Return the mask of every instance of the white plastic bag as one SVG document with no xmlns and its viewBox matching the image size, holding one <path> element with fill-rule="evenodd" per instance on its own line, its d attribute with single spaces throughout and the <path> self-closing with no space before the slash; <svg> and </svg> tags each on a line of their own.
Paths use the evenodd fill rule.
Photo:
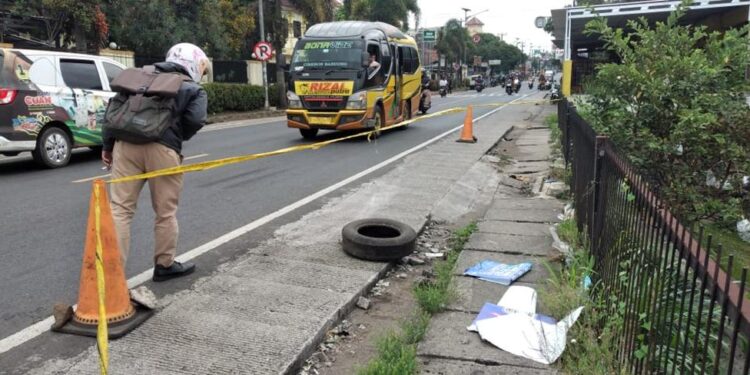
<svg viewBox="0 0 750 375">
<path fill-rule="evenodd" d="M 750 220 L 746 219 L 737 222 L 736 226 L 738 234 L 742 240 L 746 242 L 750 242 Z"/>
<path fill-rule="evenodd" d="M 510 286 L 496 306 L 487 302 L 471 325 L 466 329 L 478 332 L 482 338 L 499 348 L 513 354 L 527 358 L 540 363 L 550 364 L 556 361 L 564 351 L 567 339 L 567 332 L 578 318 L 583 308 L 577 308 L 562 320 L 558 322 L 552 318 L 536 313 L 537 294 L 533 288 L 522 286 Z"/>
</svg>

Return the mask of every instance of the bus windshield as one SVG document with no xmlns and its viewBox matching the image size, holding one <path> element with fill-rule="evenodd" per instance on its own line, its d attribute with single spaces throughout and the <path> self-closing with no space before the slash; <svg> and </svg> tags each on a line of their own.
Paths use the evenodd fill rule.
<svg viewBox="0 0 750 375">
<path fill-rule="evenodd" d="M 317 69 L 361 69 L 361 61 L 364 42 L 360 40 L 334 40 L 316 41 L 310 40 L 300 42 L 294 52 L 292 59 L 292 66 L 295 70 L 308 69 L 314 70 Z"/>
</svg>

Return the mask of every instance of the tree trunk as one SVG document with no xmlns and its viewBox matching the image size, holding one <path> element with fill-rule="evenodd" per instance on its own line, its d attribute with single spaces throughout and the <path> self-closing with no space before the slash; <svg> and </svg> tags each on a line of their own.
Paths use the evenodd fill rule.
<svg viewBox="0 0 750 375">
<path fill-rule="evenodd" d="M 87 53 L 87 41 L 85 29 L 77 22 L 74 27 L 75 49 L 78 52 L 83 53 Z"/>
</svg>

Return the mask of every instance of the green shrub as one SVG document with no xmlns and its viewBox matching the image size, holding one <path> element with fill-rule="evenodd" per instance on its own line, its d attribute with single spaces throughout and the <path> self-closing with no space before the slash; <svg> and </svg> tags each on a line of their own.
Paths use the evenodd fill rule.
<svg viewBox="0 0 750 375">
<path fill-rule="evenodd" d="M 250 111 L 263 109 L 264 105 L 264 91 L 262 86 L 258 86 L 246 84 L 220 83 L 207 83 L 202 86 L 206 90 L 208 97 L 208 112 L 212 114 L 229 111 Z M 278 92 L 279 88 L 279 84 L 273 84 L 269 86 L 269 104 L 272 106 L 277 106 L 279 101 Z"/>
<path fill-rule="evenodd" d="M 595 77 L 585 89 L 590 96 L 587 111 L 593 127 L 601 134 L 606 134 L 660 193 L 676 215 L 689 223 L 707 220 L 729 227 L 742 217 L 742 179 L 750 170 L 750 111 L 744 94 L 750 90 L 745 68 L 750 64 L 750 50 L 746 47 L 750 26 L 718 32 L 703 26 L 685 25 L 682 19 L 691 1 L 684 0 L 679 9 L 671 13 L 666 22 L 649 23 L 645 18 L 628 21 L 628 33 L 607 26 L 605 18 L 592 21 L 587 25 L 587 32 L 600 37 L 621 62 L 599 66 Z"/>
</svg>

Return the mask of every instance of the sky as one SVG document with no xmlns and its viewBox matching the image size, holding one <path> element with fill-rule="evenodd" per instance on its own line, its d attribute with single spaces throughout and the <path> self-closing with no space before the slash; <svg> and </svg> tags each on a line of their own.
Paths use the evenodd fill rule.
<svg viewBox="0 0 750 375">
<path fill-rule="evenodd" d="M 426 0 L 417 0 L 421 10 L 420 27 L 435 27 L 444 25 L 449 19 L 454 18 L 462 19 L 464 15 L 462 8 L 470 8 L 469 16 L 485 10 L 489 10 L 476 16 L 485 24 L 482 31 L 495 34 L 505 33 L 504 40 L 514 45 L 517 37 L 520 42 L 525 42 L 525 52 L 529 53 L 529 44 L 533 44 L 535 49 L 552 50 L 551 35 L 541 29 L 537 29 L 534 24 L 535 18 L 541 16 L 550 17 L 550 9 L 557 9 L 572 4 L 572 0 Z M 412 19 L 410 26 L 415 27 Z"/>
</svg>

